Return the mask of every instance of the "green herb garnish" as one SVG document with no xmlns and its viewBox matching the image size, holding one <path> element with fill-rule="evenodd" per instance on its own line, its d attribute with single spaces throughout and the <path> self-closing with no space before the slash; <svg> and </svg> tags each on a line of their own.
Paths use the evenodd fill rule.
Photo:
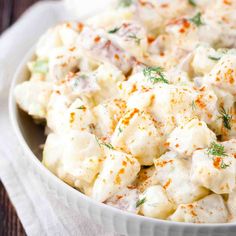
<svg viewBox="0 0 236 236">
<path fill-rule="evenodd" d="M 220 117 L 218 118 L 222 119 L 224 127 L 229 130 L 231 130 L 231 125 L 232 115 L 228 114 L 223 107 L 222 107 L 219 113 L 220 113 Z"/>
<path fill-rule="evenodd" d="M 88 79 L 88 76 L 85 74 L 83 74 L 78 77 L 81 79 Z"/>
<path fill-rule="evenodd" d="M 128 38 L 133 39 L 137 45 L 140 45 L 141 41 L 142 40 L 135 35 L 136 34 L 134 34 L 128 35 Z"/>
<path fill-rule="evenodd" d="M 221 169 L 225 169 L 231 165 L 229 164 L 227 164 L 223 162 L 223 159 L 220 166 Z"/>
<path fill-rule="evenodd" d="M 101 144 L 97 136 L 95 136 L 96 141 L 101 148 Z"/>
<path fill-rule="evenodd" d="M 164 83 L 169 84 L 168 80 L 165 77 L 163 71 L 164 73 L 164 69 L 161 67 L 148 67 L 143 70 L 143 72 L 144 76 L 148 78 L 151 82 L 155 84 L 156 83 L 160 82 Z"/>
<path fill-rule="evenodd" d="M 204 23 L 203 23 L 201 18 L 201 14 L 199 11 L 195 16 L 189 19 L 192 23 L 193 23 L 198 27 L 202 25 L 204 25 Z"/>
<path fill-rule="evenodd" d="M 96 140 L 100 147 L 103 145 L 104 146 L 110 149 L 113 149 L 114 151 L 114 148 L 110 143 L 106 143 L 99 140 L 97 136 L 95 136 Z"/>
<path fill-rule="evenodd" d="M 132 5 L 133 1 L 134 0 L 120 0 L 118 6 L 119 7 L 128 7 Z"/>
<path fill-rule="evenodd" d="M 117 134 L 120 135 L 123 131 L 120 126 L 118 129 L 119 133 Z"/>
<path fill-rule="evenodd" d="M 220 57 L 208 56 L 208 58 L 215 61 L 218 61 L 222 58 Z"/>
<path fill-rule="evenodd" d="M 207 150 L 207 153 L 211 155 L 218 156 L 227 156 L 227 155 L 224 149 L 224 146 L 215 142 L 212 142 L 210 146 Z"/>
<path fill-rule="evenodd" d="M 48 61 L 46 60 L 39 60 L 34 62 L 32 70 L 34 73 L 47 74 L 48 70 Z"/>
<path fill-rule="evenodd" d="M 87 108 L 83 105 L 82 105 L 76 109 L 82 109 L 83 110 Z"/>
<path fill-rule="evenodd" d="M 196 104 L 194 100 L 193 100 L 191 104 L 190 104 L 193 111 L 196 110 Z"/>
<path fill-rule="evenodd" d="M 113 34 L 119 31 L 120 29 L 120 27 L 116 27 L 108 31 L 108 33 Z"/>
<path fill-rule="evenodd" d="M 136 208 L 137 208 L 143 204 L 145 203 L 146 199 L 146 197 L 145 197 L 141 199 L 139 199 L 136 203 Z"/>
<path fill-rule="evenodd" d="M 193 6 L 196 7 L 197 5 L 194 0 L 188 0 L 188 3 Z"/>
<path fill-rule="evenodd" d="M 103 145 L 108 148 L 111 149 L 115 150 L 114 149 L 114 148 L 110 143 L 106 143 L 102 142 L 101 145 Z"/>
</svg>

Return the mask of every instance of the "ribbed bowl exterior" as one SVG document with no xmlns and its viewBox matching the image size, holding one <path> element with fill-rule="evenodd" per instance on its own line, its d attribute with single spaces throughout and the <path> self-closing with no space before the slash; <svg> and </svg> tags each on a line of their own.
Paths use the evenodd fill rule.
<svg viewBox="0 0 236 236">
<path fill-rule="evenodd" d="M 159 220 L 135 215 L 130 213 L 127 213 L 117 209 L 96 202 L 80 193 L 63 183 L 62 184 L 56 183 L 42 173 L 36 172 L 34 171 L 35 175 L 44 183 L 46 188 L 55 195 L 55 197 L 59 199 L 70 208 L 75 210 L 99 224 L 109 231 L 113 231 L 121 234 L 133 236 L 204 236 L 236 236 L 236 224 L 219 224 L 211 225 L 180 223 Z"/>
</svg>

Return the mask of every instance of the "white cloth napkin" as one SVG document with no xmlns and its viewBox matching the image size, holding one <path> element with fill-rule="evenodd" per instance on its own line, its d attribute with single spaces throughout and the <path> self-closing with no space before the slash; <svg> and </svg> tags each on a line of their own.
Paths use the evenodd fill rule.
<svg viewBox="0 0 236 236">
<path fill-rule="evenodd" d="M 27 162 L 10 125 L 8 111 L 8 94 L 11 81 L 16 68 L 25 54 L 32 46 L 36 42 L 38 38 L 48 27 L 53 25 L 58 22 L 68 18 L 68 16 L 65 12 L 63 2 L 48 1 L 44 1 L 34 5 L 21 17 L 19 21 L 4 33 L 0 38 L 0 177 L 7 191 L 28 236 L 29 235 L 61 235 L 65 236 L 69 235 L 90 236 L 96 235 L 107 236 L 116 234 L 105 232 L 102 227 L 97 225 L 65 206 L 44 188 L 43 184 L 38 181 L 31 172 L 27 170 Z M 83 4 L 84 0 L 78 0 Z"/>
</svg>

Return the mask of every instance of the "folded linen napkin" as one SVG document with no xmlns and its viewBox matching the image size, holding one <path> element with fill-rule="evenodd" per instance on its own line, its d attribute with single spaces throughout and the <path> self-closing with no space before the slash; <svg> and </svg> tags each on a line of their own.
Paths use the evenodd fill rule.
<svg viewBox="0 0 236 236">
<path fill-rule="evenodd" d="M 106 236 L 115 235 L 115 233 L 109 233 L 104 231 L 102 227 L 97 225 L 65 206 L 59 200 L 55 199 L 51 192 L 48 192 L 40 181 L 36 179 L 30 170 L 28 170 L 28 163 L 11 127 L 9 120 L 8 107 L 8 94 L 11 81 L 18 65 L 26 53 L 37 40 L 40 35 L 49 27 L 68 18 L 68 14 L 65 13 L 64 2 L 44 1 L 34 5 L 21 17 L 19 21 L 4 33 L 0 38 L 0 131 L 0 178 L 4 185 L 22 223 L 27 235 L 78 235 L 85 236 L 102 235 Z M 81 4 L 85 4 L 83 0 L 79 0 Z M 92 2 L 87 0 L 87 3 Z"/>
</svg>

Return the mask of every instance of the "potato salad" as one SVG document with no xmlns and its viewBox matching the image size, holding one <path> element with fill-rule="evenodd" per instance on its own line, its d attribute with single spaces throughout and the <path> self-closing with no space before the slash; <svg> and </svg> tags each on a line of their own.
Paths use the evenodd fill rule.
<svg viewBox="0 0 236 236">
<path fill-rule="evenodd" d="M 219 223 L 236 222 L 236 28 L 236 0 L 120 0 L 110 9 L 83 21 L 64 22 L 48 30 L 39 40 L 36 46 L 34 58 L 28 63 L 29 79 L 15 87 L 16 100 L 20 108 L 33 117 L 34 121 L 45 124 L 46 142 L 43 146 L 43 164 L 53 173 L 68 184 L 95 200 L 132 213 L 154 218 L 180 222 L 201 223 Z"/>
</svg>

